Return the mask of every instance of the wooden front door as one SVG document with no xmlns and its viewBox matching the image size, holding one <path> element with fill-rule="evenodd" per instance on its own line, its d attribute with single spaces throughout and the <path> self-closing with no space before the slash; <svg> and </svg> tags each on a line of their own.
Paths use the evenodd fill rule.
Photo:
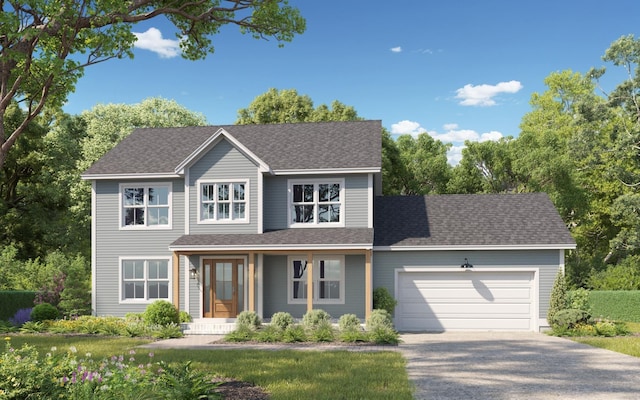
<svg viewBox="0 0 640 400">
<path fill-rule="evenodd" d="M 204 283 L 203 288 L 204 292 L 203 301 L 203 316 L 209 318 L 236 318 L 238 311 L 238 302 L 239 296 L 242 296 L 242 290 L 239 290 L 239 274 L 241 278 L 244 265 L 244 261 L 240 259 L 205 259 L 203 263 Z"/>
</svg>

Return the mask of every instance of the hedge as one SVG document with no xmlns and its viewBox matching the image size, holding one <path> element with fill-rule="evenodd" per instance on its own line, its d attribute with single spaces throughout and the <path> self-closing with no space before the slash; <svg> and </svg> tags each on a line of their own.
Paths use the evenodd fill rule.
<svg viewBox="0 0 640 400">
<path fill-rule="evenodd" d="M 636 322 L 640 322 L 640 290 L 632 290 L 630 291 L 591 291 L 589 297 L 589 302 L 592 316 L 597 318 L 602 317 L 617 321 Z"/>
<path fill-rule="evenodd" d="M 23 308 L 32 308 L 34 305 L 34 301 L 37 291 L 0 291 L 0 320 L 7 320 L 15 315 L 16 311 Z"/>
</svg>

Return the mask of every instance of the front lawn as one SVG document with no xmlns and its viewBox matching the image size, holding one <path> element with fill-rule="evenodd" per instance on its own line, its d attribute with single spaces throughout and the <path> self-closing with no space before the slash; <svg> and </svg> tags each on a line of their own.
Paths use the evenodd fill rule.
<svg viewBox="0 0 640 400">
<path fill-rule="evenodd" d="M 285 399 L 412 399 L 412 391 L 406 371 L 406 363 L 400 352 L 297 351 L 289 350 L 276 351 L 263 350 L 153 350 L 155 360 L 171 363 L 191 362 L 191 366 L 196 370 L 252 383 L 265 389 L 273 400 Z M 135 338 L 46 335 L 11 335 L 11 345 L 16 348 L 25 344 L 34 345 L 42 357 L 53 347 L 63 350 L 74 346 L 79 354 L 91 353 L 94 359 L 129 353 L 136 346 L 149 342 L 149 340 Z M 141 354 L 149 350 L 137 349 L 137 353 Z"/>
</svg>

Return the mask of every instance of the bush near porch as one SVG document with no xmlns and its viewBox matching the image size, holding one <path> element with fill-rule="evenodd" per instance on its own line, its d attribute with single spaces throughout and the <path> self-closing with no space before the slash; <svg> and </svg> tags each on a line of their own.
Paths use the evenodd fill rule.
<svg viewBox="0 0 640 400">
<path fill-rule="evenodd" d="M 361 327 L 360 320 L 353 314 L 346 314 L 341 316 L 338 321 L 337 327 L 331 323 L 331 316 L 322 309 L 314 309 L 304 314 L 300 323 L 296 323 L 290 314 L 283 312 L 274 313 L 270 324 L 263 326 L 260 317 L 254 312 L 244 311 L 238 315 L 235 330 L 225 336 L 225 340 L 231 342 L 264 342 L 268 343 L 323 342 L 393 344 L 398 344 L 400 340 L 398 332 L 393 328 L 391 316 L 386 310 L 374 309 L 366 322 L 365 329 Z"/>
</svg>

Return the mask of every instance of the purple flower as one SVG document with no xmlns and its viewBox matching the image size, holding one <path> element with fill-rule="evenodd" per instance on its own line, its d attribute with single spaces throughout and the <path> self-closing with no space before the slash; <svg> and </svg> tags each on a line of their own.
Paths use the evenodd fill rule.
<svg viewBox="0 0 640 400">
<path fill-rule="evenodd" d="M 9 319 L 9 322 L 15 326 L 21 326 L 26 322 L 30 321 L 30 316 L 32 309 L 33 308 L 22 308 L 18 310 L 17 310 L 13 317 Z"/>
</svg>

